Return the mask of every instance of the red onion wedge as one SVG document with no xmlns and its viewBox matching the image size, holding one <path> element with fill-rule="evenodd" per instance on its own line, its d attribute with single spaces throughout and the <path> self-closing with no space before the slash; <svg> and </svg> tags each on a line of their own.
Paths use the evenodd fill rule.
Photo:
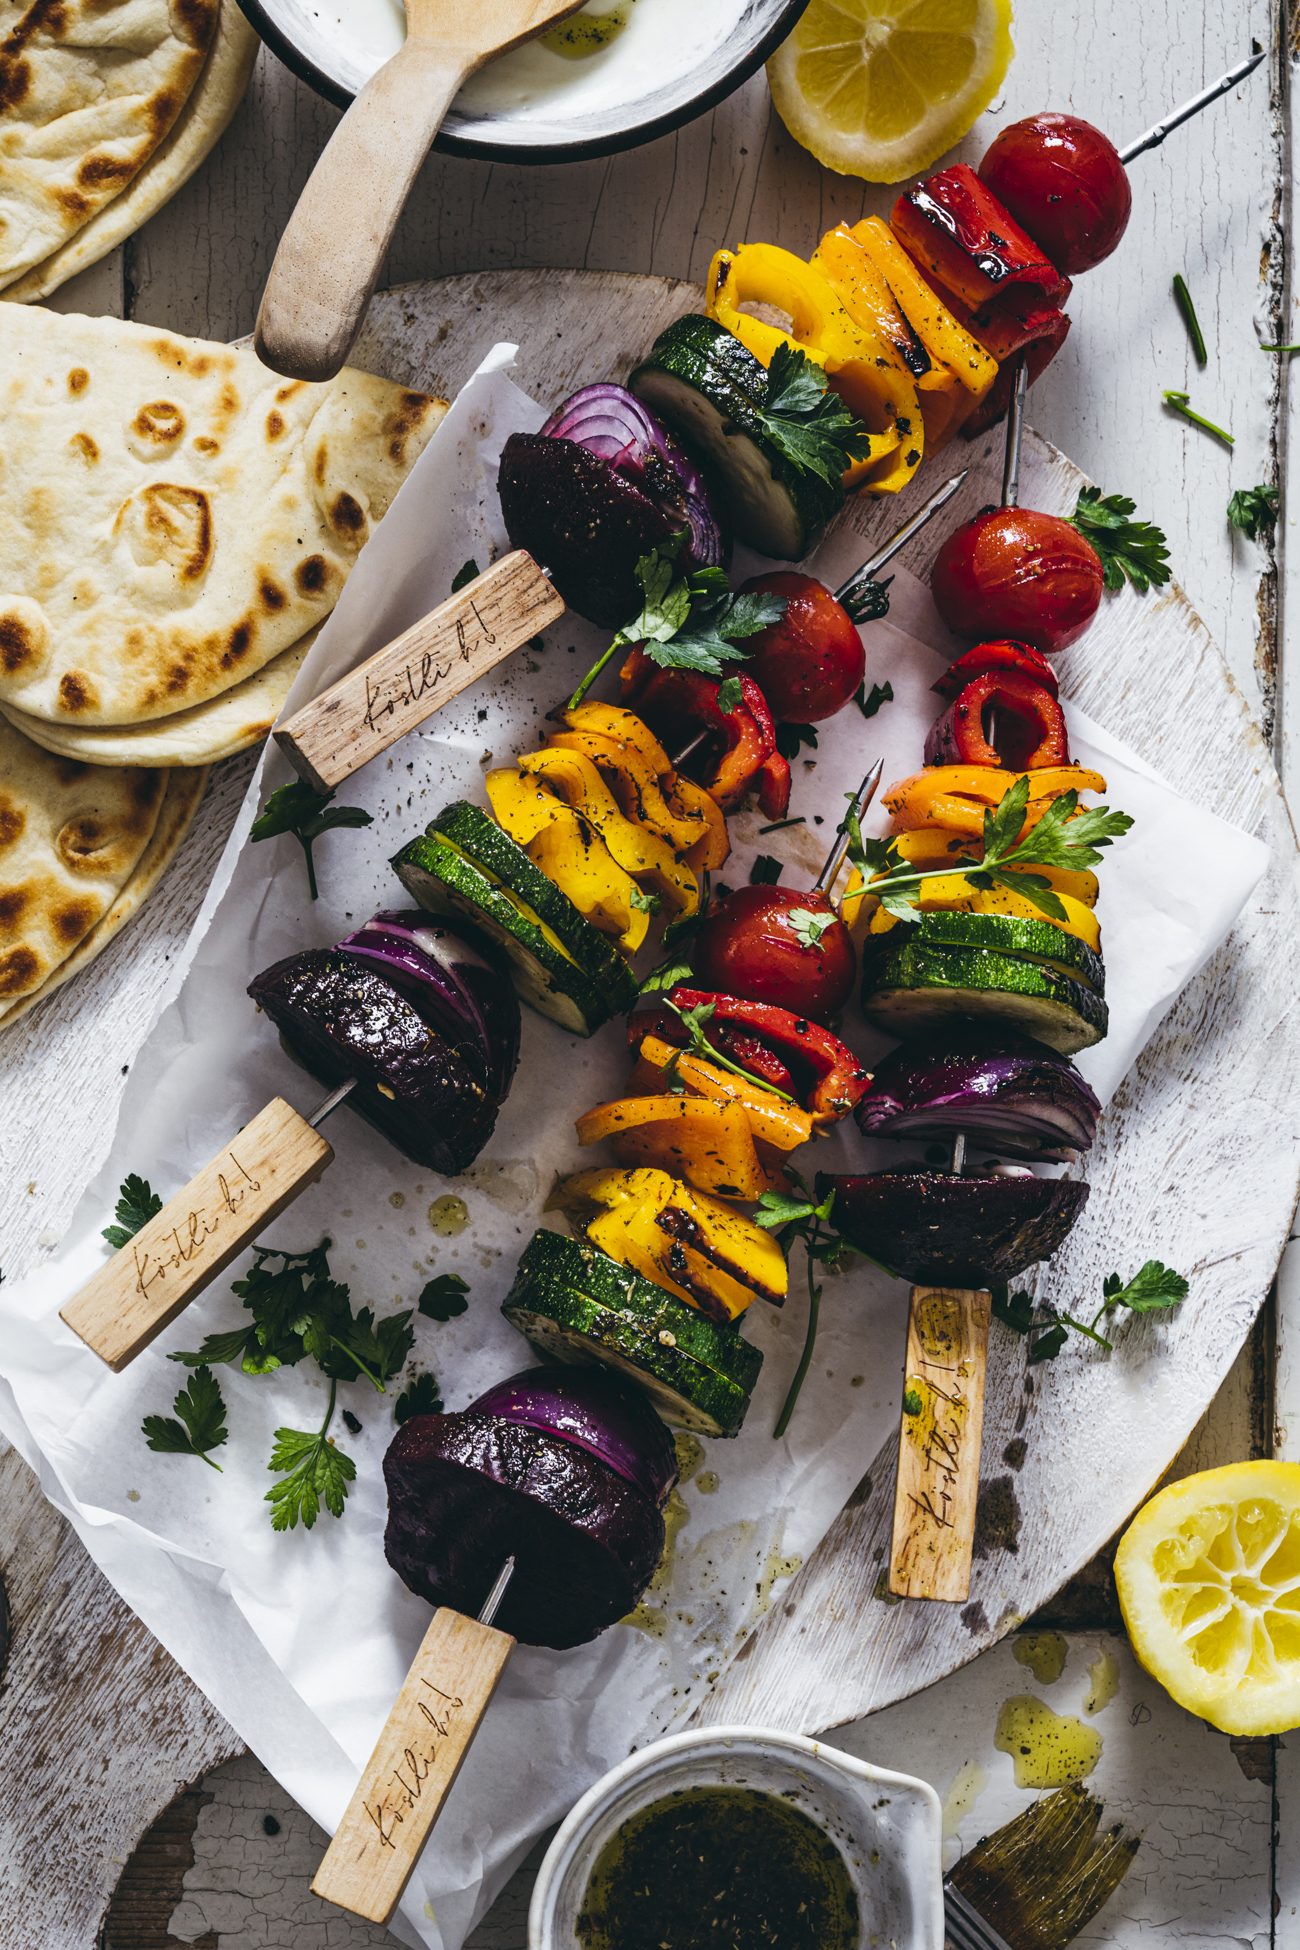
<svg viewBox="0 0 1300 1950">
<path fill-rule="evenodd" d="M 857 1107 L 856 1117 L 864 1134 L 892 1139 L 945 1139 L 960 1131 L 983 1150 L 1044 1161 L 1059 1160 L 1092 1146 L 1101 1109 L 1098 1098 L 1070 1060 L 1031 1040 L 1006 1033 L 994 1037 L 972 1032 L 948 1036 L 940 1043 L 900 1046 L 875 1068 L 870 1088 Z"/>
<path fill-rule="evenodd" d="M 609 1369 L 537 1366 L 496 1384 L 471 1405 L 472 1413 L 489 1414 L 512 1424 L 537 1429 L 587 1451 L 645 1494 L 658 1509 L 663 1507 L 678 1476 L 673 1440 L 642 1391 Z"/>
<path fill-rule="evenodd" d="M 507 1096 L 518 1059 L 521 1016 L 512 986 L 482 954 L 459 935 L 421 911 L 380 912 L 338 944 L 340 952 L 378 965 L 390 982 L 416 1005 L 425 1021 L 475 1066 L 488 1092 L 499 1104 Z"/>
</svg>

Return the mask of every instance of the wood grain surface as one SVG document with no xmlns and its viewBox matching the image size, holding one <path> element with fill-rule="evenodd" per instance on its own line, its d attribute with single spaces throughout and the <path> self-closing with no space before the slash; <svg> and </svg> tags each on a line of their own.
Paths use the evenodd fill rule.
<svg viewBox="0 0 1300 1950">
<path fill-rule="evenodd" d="M 980 1473 L 991 1296 L 988 1291 L 917 1286 L 910 1293 L 887 1588 L 896 1598 L 959 1603 L 969 1597 Z"/>
</svg>

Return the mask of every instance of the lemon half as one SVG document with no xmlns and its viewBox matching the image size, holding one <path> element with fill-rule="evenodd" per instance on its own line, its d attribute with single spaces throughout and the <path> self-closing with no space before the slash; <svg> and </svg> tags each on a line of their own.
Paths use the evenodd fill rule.
<svg viewBox="0 0 1300 1950">
<path fill-rule="evenodd" d="M 1114 1563 L 1124 1622 L 1137 1658 L 1178 1703 L 1230 1735 L 1282 1734 L 1300 1725 L 1300 1464 L 1257 1460 L 1201 1473 L 1163 1488 L 1139 1513 L 1122 1538 Z"/>
<path fill-rule="evenodd" d="M 766 66 L 775 105 L 789 132 L 827 168 L 878 182 L 895 182 L 927 168 L 966 133 L 1002 86 L 1012 57 L 1011 0 L 812 0 L 793 31 Z"/>
</svg>

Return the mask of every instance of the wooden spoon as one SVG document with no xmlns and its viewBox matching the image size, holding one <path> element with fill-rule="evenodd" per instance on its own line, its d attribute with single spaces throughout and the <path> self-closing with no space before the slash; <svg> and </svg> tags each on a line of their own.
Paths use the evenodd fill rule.
<svg viewBox="0 0 1300 1950">
<path fill-rule="evenodd" d="M 293 378 L 326 381 L 340 370 L 360 327 L 394 229 L 415 178 L 458 90 L 483 65 L 578 11 L 584 0 L 406 0 L 407 37 L 403 46 L 363 87 L 320 157 L 281 239 L 261 302 L 255 336 L 256 350 L 267 365 Z"/>
</svg>

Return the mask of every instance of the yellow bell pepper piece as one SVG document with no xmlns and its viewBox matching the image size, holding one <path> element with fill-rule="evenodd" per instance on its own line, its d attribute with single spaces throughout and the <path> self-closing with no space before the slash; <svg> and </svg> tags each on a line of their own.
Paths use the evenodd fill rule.
<svg viewBox="0 0 1300 1950">
<path fill-rule="evenodd" d="M 996 805 L 1020 776 L 1029 778 L 1029 797 L 1022 835 L 1041 819 L 1051 802 L 1068 790 L 1105 791 L 1105 780 L 1099 774 L 1077 766 L 1051 767 L 1021 775 L 994 767 L 935 766 L 891 786 L 884 796 L 884 805 L 891 814 L 894 832 L 929 826 L 978 837 L 982 834 L 984 807 Z"/>
<path fill-rule="evenodd" d="M 757 1296 L 780 1306 L 789 1287 L 785 1258 L 770 1234 L 727 1206 L 683 1184 L 666 1171 L 642 1168 L 626 1170 L 599 1169 L 578 1173 L 560 1182 L 548 1201 L 548 1209 L 561 1209 L 591 1243 L 714 1318 L 735 1321 Z"/>
<path fill-rule="evenodd" d="M 644 721 L 628 709 L 597 700 L 589 700 L 565 714 L 570 733 L 590 734 L 612 745 L 620 756 L 623 779 L 614 783 L 624 813 L 652 826 L 670 840 L 679 852 L 686 850 L 689 864 L 696 873 L 720 868 L 730 853 L 730 843 L 722 809 L 705 789 L 675 770 L 665 749 Z M 578 745 L 564 733 L 553 735 L 550 744 L 588 751 L 598 764 L 610 765 L 601 748 Z"/>
<path fill-rule="evenodd" d="M 536 865 L 595 927 L 614 936 L 627 954 L 635 953 L 646 939 L 652 903 L 629 874 L 616 863 L 593 824 L 546 789 L 512 769 L 504 768 L 488 773 L 485 784 L 494 817 Z"/>
<path fill-rule="evenodd" d="M 977 859 L 983 850 L 980 839 L 969 834 L 960 834 L 936 827 L 925 827 L 893 835 L 893 843 L 901 856 L 916 868 L 958 865 L 962 859 Z M 1095 907 L 1099 894 L 1099 884 L 1095 874 L 1088 871 L 1036 865 L 1032 871 L 1047 880 L 1054 890 L 1063 896 L 1068 895 L 1088 907 Z M 852 882 L 844 900 L 852 898 Z"/>
<path fill-rule="evenodd" d="M 596 829 L 615 862 L 640 883 L 648 882 L 678 916 L 699 912 L 700 884 L 692 869 L 679 860 L 671 845 L 661 835 L 622 814 L 593 761 L 583 753 L 551 747 L 522 756 L 518 761 L 519 773 L 536 779 L 584 817 Z"/>
<path fill-rule="evenodd" d="M 725 815 L 720 805 L 704 787 L 680 773 L 674 772 L 661 782 L 668 804 L 692 819 L 698 818 L 703 829 L 702 836 L 685 854 L 687 863 L 697 875 L 718 870 L 725 864 L 730 852 L 730 841 Z"/>
<path fill-rule="evenodd" d="M 948 441 L 995 382 L 999 364 L 956 319 L 931 288 L 883 220 L 872 217 L 852 227 L 850 234 L 882 277 L 899 308 L 931 360 L 931 371 L 917 380 L 930 447 Z"/>
<path fill-rule="evenodd" d="M 576 1121 L 578 1140 L 584 1146 L 608 1140 L 622 1163 L 658 1166 L 706 1192 L 736 1199 L 757 1199 L 764 1191 L 779 1189 L 784 1181 L 765 1167 L 758 1153 L 747 1114 L 739 1105 L 715 1103 L 695 1096 L 666 1094 L 615 1100 L 595 1106 Z"/>
<path fill-rule="evenodd" d="M 1065 893 L 1057 895 L 1065 911 L 1065 918 L 1050 917 L 1026 898 L 1005 887 L 984 890 L 973 887 L 964 876 L 941 874 L 917 888 L 919 912 L 951 911 L 1000 914 L 1039 921 L 1051 921 L 1065 932 L 1074 935 L 1096 951 L 1100 952 L 1100 925 L 1094 912 L 1080 901 Z M 886 933 L 897 925 L 907 926 L 874 902 L 868 930 L 874 934 Z"/>
<path fill-rule="evenodd" d="M 887 339 L 870 323 L 851 316 L 835 290 L 818 269 L 777 246 L 758 243 L 715 253 L 706 286 L 706 310 L 766 366 L 780 345 L 790 343 L 823 368 L 832 383 L 872 436 L 869 451 L 852 461 L 845 475 L 845 487 L 861 486 L 874 493 L 897 492 L 912 479 L 924 452 L 924 426 L 914 378 Z M 762 304 L 787 313 L 791 322 L 788 333 L 742 310 L 745 304 Z"/>
<path fill-rule="evenodd" d="M 815 1130 L 813 1117 L 798 1106 L 787 1102 L 761 1083 L 740 1077 L 690 1051 L 679 1049 L 652 1033 L 641 1040 L 638 1065 L 632 1076 L 632 1087 L 650 1092 L 662 1090 L 666 1071 L 691 1094 L 722 1104 L 733 1103 L 744 1109 L 755 1139 L 785 1153 L 810 1140 Z"/>
</svg>

